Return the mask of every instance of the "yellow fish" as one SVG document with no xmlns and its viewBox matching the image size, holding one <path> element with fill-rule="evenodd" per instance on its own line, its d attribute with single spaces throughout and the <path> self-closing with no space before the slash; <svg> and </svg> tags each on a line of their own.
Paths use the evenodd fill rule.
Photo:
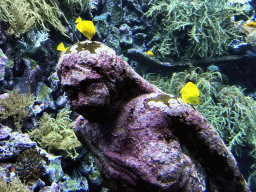
<svg viewBox="0 0 256 192">
<path fill-rule="evenodd" d="M 154 57 L 154 53 L 150 51 L 149 51 L 145 53 L 151 57 Z"/>
<path fill-rule="evenodd" d="M 62 51 L 63 52 L 68 49 L 66 48 L 65 47 L 62 41 L 58 46 L 57 49 L 58 51 Z"/>
<path fill-rule="evenodd" d="M 180 92 L 182 94 L 182 98 L 183 102 L 187 103 L 192 105 L 199 104 L 199 99 L 200 95 L 199 90 L 195 84 L 191 82 L 189 82 L 185 85 L 186 86 L 182 88 Z"/>
<path fill-rule="evenodd" d="M 249 27 L 256 28 L 256 18 L 254 22 L 246 22 L 244 25 Z"/>
<path fill-rule="evenodd" d="M 79 32 L 80 32 L 86 37 L 87 37 L 90 41 L 92 37 L 96 34 L 96 30 L 95 26 L 92 21 L 87 20 L 83 21 L 82 20 L 80 16 L 76 19 L 75 24 L 76 22 L 76 26 Z"/>
</svg>

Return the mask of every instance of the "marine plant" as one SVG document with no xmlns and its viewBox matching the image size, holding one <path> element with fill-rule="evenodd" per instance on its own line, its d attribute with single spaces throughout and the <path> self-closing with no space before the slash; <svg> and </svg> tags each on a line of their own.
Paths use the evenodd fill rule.
<svg viewBox="0 0 256 192">
<path fill-rule="evenodd" d="M 187 59 L 193 57 L 211 57 L 211 56 L 227 54 L 226 50 L 233 39 L 240 39 L 243 37 L 239 34 L 239 30 L 234 25 L 233 18 L 235 15 L 244 14 L 244 11 L 248 10 L 248 6 L 232 3 L 228 0 L 171 0 L 152 0 L 149 2 L 150 8 L 146 13 L 147 17 L 153 20 L 155 28 L 153 31 L 154 35 L 153 40 L 154 44 L 152 50 L 160 52 L 164 56 L 172 54 L 182 58 L 183 59 Z"/>
<path fill-rule="evenodd" d="M 17 158 L 15 167 L 15 171 L 23 183 L 26 183 L 29 179 L 36 180 L 43 174 L 44 170 L 44 159 L 36 149 L 32 148 L 28 149 L 27 149 L 20 154 L 19 154 Z"/>
<path fill-rule="evenodd" d="M 29 93 L 25 94 L 21 94 L 17 89 L 15 89 L 11 91 L 7 91 L 8 95 L 7 98 L 3 99 L 0 99 L 0 106 L 4 109 L 0 111 L 0 114 L 2 119 L 13 118 L 13 120 L 14 124 L 18 131 L 19 132 L 21 133 L 21 129 L 22 125 L 21 124 L 21 120 L 26 117 L 29 116 L 29 106 L 30 106 L 34 103 L 35 99 L 33 95 Z"/>
<path fill-rule="evenodd" d="M 224 85 L 222 82 L 221 73 L 217 71 L 208 71 L 204 72 L 200 67 L 195 69 L 177 73 L 173 73 L 171 79 L 151 74 L 144 75 L 144 77 L 167 93 L 172 94 L 181 98 L 180 91 L 185 84 L 190 81 L 197 85 L 200 92 L 200 104 L 194 107 L 214 126 L 221 136 L 230 150 L 238 156 L 242 154 L 241 147 L 248 146 L 252 154 L 256 149 L 255 131 L 256 129 L 256 102 L 250 97 L 244 95 L 243 90 L 237 86 Z"/>
<path fill-rule="evenodd" d="M 73 14 L 77 14 L 80 15 L 81 13 L 91 9 L 92 5 L 90 0 L 65 0 L 64 2 L 69 8 L 72 12 Z M 62 1 L 58 0 L 56 0 L 60 2 L 58 3 L 62 3 Z"/>
<path fill-rule="evenodd" d="M 48 31 L 50 26 L 54 27 L 58 31 L 60 31 L 62 35 L 66 35 L 66 30 L 58 17 L 63 14 L 58 7 L 57 0 L 53 1 L 49 0 L 2 0 L 0 3 L 0 21 L 9 22 L 10 26 L 7 32 L 10 35 L 14 35 L 17 37 L 31 30 L 32 27 L 36 26 L 41 29 Z"/>
<path fill-rule="evenodd" d="M 52 118 L 49 114 L 45 113 L 44 114 L 41 118 L 39 122 L 39 127 L 30 132 L 29 133 L 30 138 L 31 138 L 37 142 L 41 147 L 45 148 L 50 152 L 54 153 L 58 151 L 57 150 L 61 149 L 66 151 L 69 156 L 74 157 L 78 155 L 79 155 L 76 151 L 76 147 L 80 146 L 81 145 L 76 136 L 73 130 L 73 126 L 74 124 L 69 117 L 71 111 L 67 109 L 64 109 L 58 113 L 56 117 L 57 118 Z"/>
<path fill-rule="evenodd" d="M 68 25 L 68 22 L 64 14 L 60 8 L 60 4 L 67 7 L 73 14 L 81 13 L 86 11 L 90 9 L 91 5 L 90 0 L 65 0 L 64 2 L 59 0 L 2 0 L 0 3 L 0 21 L 9 22 L 10 26 L 7 32 L 10 35 L 14 35 L 18 37 L 23 34 L 28 32 L 34 27 L 41 30 L 48 31 L 52 27 L 59 31 L 62 35 L 67 36 L 67 31 L 63 23 L 60 19 L 60 17 L 64 17 L 65 25 Z"/>
</svg>

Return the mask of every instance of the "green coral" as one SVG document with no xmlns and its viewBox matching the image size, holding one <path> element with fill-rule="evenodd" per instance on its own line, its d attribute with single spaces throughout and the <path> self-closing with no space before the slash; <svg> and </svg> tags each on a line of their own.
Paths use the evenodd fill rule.
<svg viewBox="0 0 256 192">
<path fill-rule="evenodd" d="M 30 112 L 29 111 L 29 106 L 30 106 L 34 103 L 35 99 L 33 95 L 29 93 L 27 94 L 20 94 L 18 90 L 15 89 L 11 91 L 7 91 L 8 95 L 7 98 L 3 99 L 0 99 L 0 106 L 4 109 L 0 111 L 0 114 L 2 119 L 13 118 L 14 124 L 19 132 L 21 132 L 21 120 L 26 117 L 29 116 Z"/>
<path fill-rule="evenodd" d="M 81 145 L 76 136 L 73 130 L 74 123 L 70 120 L 69 116 L 71 112 L 70 110 L 64 109 L 57 114 L 56 118 L 52 118 L 49 114 L 45 113 L 42 117 L 39 122 L 39 127 L 30 132 L 29 131 L 29 136 L 42 146 L 43 148 L 47 148 L 49 152 L 55 153 L 58 149 L 62 149 L 66 151 L 67 152 L 69 156 L 74 157 L 79 154 L 75 151 L 76 147 L 81 146 Z"/>
<path fill-rule="evenodd" d="M 146 16 L 153 19 L 155 29 L 153 30 L 154 36 L 153 40 L 155 44 L 152 50 L 155 51 L 159 51 L 163 56 L 171 54 L 175 54 L 182 57 L 184 60 L 194 56 L 198 57 L 209 57 L 217 55 L 222 55 L 227 53 L 226 50 L 233 39 L 240 38 L 238 30 L 235 28 L 233 20 L 232 21 L 234 15 L 244 14 L 244 10 L 248 10 L 248 6 L 231 3 L 229 0 L 195 0 L 151 0 L 150 3 L 151 8 L 146 12 Z"/>
<path fill-rule="evenodd" d="M 22 182 L 26 182 L 31 179 L 35 181 L 43 174 L 44 170 L 44 159 L 36 149 L 30 148 L 31 149 L 27 149 L 20 154 L 19 155 L 17 158 L 16 162 L 15 171 L 20 178 Z"/>
<path fill-rule="evenodd" d="M 160 88 L 165 92 L 181 98 L 180 91 L 181 89 L 189 80 L 196 84 L 200 91 L 200 104 L 194 107 L 214 126 L 221 136 L 230 150 L 240 156 L 240 149 L 244 146 L 248 146 L 253 154 L 256 150 L 256 142 L 255 138 L 256 122 L 256 103 L 252 98 L 245 96 L 242 89 L 236 86 L 229 86 L 222 83 L 221 73 L 217 71 L 213 72 L 209 71 L 203 72 L 200 67 L 194 70 L 176 73 L 173 74 L 171 78 L 165 77 L 164 78 L 159 75 L 150 74 L 144 75 L 146 79 Z"/>
<path fill-rule="evenodd" d="M 64 2 L 60 0 L 0 0 L 0 21 L 9 22 L 10 26 L 7 32 L 10 35 L 15 35 L 17 38 L 21 35 L 30 31 L 32 27 L 36 27 L 40 29 L 49 31 L 49 28 L 52 27 L 59 31 L 62 35 L 67 36 L 67 31 L 60 19 L 60 17 L 63 17 L 66 25 L 68 25 L 68 22 L 63 12 L 59 8 L 60 4 L 65 7 L 65 6 L 74 14 L 81 13 L 90 10 L 91 5 L 90 0 L 65 0 Z"/>
<path fill-rule="evenodd" d="M 49 30 L 49 26 L 53 27 L 64 35 L 66 35 L 66 30 L 59 18 L 62 13 L 58 7 L 57 1 L 45 0 L 2 0 L 0 3 L 0 21 L 9 22 L 10 26 L 7 32 L 11 35 L 18 37 L 22 34 L 30 31 L 33 26 L 37 26 L 43 30 Z"/>
</svg>

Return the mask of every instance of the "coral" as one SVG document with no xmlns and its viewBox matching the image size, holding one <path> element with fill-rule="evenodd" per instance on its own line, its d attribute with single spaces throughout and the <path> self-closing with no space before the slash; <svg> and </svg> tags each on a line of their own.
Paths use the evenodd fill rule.
<svg viewBox="0 0 256 192">
<path fill-rule="evenodd" d="M 0 2 L 0 21 L 8 22 L 11 25 L 7 32 L 11 35 L 15 35 L 17 37 L 31 30 L 34 25 L 43 30 L 49 30 L 49 26 L 53 27 L 64 35 L 66 36 L 66 30 L 59 19 L 59 16 L 63 13 L 59 9 L 57 4 L 57 0 L 52 1 L 44 0 L 4 0 Z"/>
<path fill-rule="evenodd" d="M 240 43 L 242 46 L 244 42 L 246 42 L 250 44 L 251 44 L 252 48 L 253 51 L 256 52 L 256 28 L 247 26 L 245 24 L 249 22 L 255 22 L 254 21 L 254 19 L 250 19 L 252 20 L 250 21 L 249 20 L 245 22 L 246 21 L 241 20 L 236 22 L 235 23 L 236 28 L 242 33 L 243 33 L 247 36 L 245 36 L 245 40 L 241 42 Z"/>
<path fill-rule="evenodd" d="M 32 55 L 36 53 L 36 52 L 46 40 L 48 40 L 49 33 L 46 31 L 38 31 L 32 30 L 26 34 L 26 38 L 22 37 L 22 39 L 18 42 L 20 42 L 22 46 L 21 50 L 23 53 Z"/>
<path fill-rule="evenodd" d="M 44 159 L 36 149 L 32 148 L 31 148 L 22 152 L 17 158 L 16 162 L 15 171 L 20 178 L 22 182 L 27 182 L 29 179 L 36 180 L 43 174 L 44 170 Z"/>
<path fill-rule="evenodd" d="M 255 136 L 256 124 L 256 102 L 251 97 L 245 96 L 242 89 L 237 86 L 224 85 L 222 82 L 221 73 L 217 71 L 213 72 L 209 71 L 204 72 L 200 67 L 194 70 L 176 73 L 173 74 L 171 78 L 153 74 L 147 74 L 143 76 L 152 83 L 156 85 L 167 93 L 174 94 L 178 97 L 182 97 L 179 92 L 184 84 L 188 81 L 192 81 L 199 87 L 201 97 L 199 105 L 195 107 L 200 113 L 204 115 L 207 119 L 215 128 L 223 139 L 230 150 L 237 156 L 247 158 L 251 158 L 250 155 L 256 160 L 256 140 Z M 247 161 L 252 163 L 248 166 L 255 170 L 249 175 L 248 181 L 256 175 L 255 166 L 252 161 Z M 246 148 L 246 150 L 242 149 Z"/>
<path fill-rule="evenodd" d="M 55 119 L 46 113 L 45 112 L 39 122 L 39 127 L 30 132 L 29 133 L 30 138 L 32 138 L 44 148 L 47 148 L 49 152 L 55 152 L 59 149 L 62 149 L 66 151 L 71 157 L 74 157 L 79 154 L 77 154 L 75 148 L 81 145 L 77 138 L 76 137 L 72 128 L 73 128 L 73 123 L 69 118 L 71 111 L 64 109 L 58 113 L 56 118 Z"/>
<path fill-rule="evenodd" d="M 153 40 L 155 44 L 152 51 L 158 51 L 163 55 L 175 54 L 183 59 L 187 59 L 193 57 L 210 57 L 216 55 L 221 55 L 226 54 L 227 47 L 231 42 L 232 40 L 240 37 L 238 31 L 234 26 L 232 19 L 234 15 L 244 14 L 244 10 L 248 10 L 248 7 L 237 4 L 233 4 L 228 0 L 210 0 L 212 1 L 204 0 L 160 0 L 162 1 L 154 0 L 150 1 L 151 8 L 145 13 L 148 17 L 153 19 L 155 27 Z"/>
<path fill-rule="evenodd" d="M 63 2 L 59 0 L 57 0 L 61 2 L 59 3 L 63 3 L 67 4 L 68 8 L 74 13 L 72 14 L 81 14 L 81 13 L 91 9 L 91 1 L 89 0 L 66 0 Z"/>
<path fill-rule="evenodd" d="M 3 99 L 0 100 L 0 104 L 3 109 L 3 110 L 0 111 L 0 114 L 2 119 L 13 118 L 14 124 L 19 132 L 21 132 L 21 127 L 22 125 L 20 123 L 23 118 L 29 116 L 29 106 L 31 106 L 34 102 L 35 100 L 33 95 L 29 93 L 27 94 L 20 94 L 18 90 L 15 89 L 11 91 L 7 91 L 8 95 L 9 94 L 7 98 Z"/>
<path fill-rule="evenodd" d="M 1 176 L 0 179 L 0 191 L 3 192 L 29 192 L 33 190 L 30 190 L 28 186 L 22 183 L 19 178 L 15 177 L 13 177 L 11 181 L 5 182 L 2 178 Z"/>
<path fill-rule="evenodd" d="M 30 5 L 27 1 L 21 0 L 5 0 L 0 2 L 1 15 L 0 16 L 0 21 L 8 22 L 10 24 L 10 28 L 7 30 L 8 34 L 15 34 L 16 37 L 19 37 L 21 33 L 22 34 L 30 30 L 31 28 L 35 23 L 35 18 L 31 9 L 30 10 Z"/>
<path fill-rule="evenodd" d="M 252 98 L 245 96 L 242 89 L 236 86 L 229 86 L 222 83 L 221 73 L 217 71 L 212 72 L 208 71 L 204 72 L 201 68 L 196 68 L 195 70 L 176 73 L 172 74 L 171 80 L 165 77 L 158 76 L 151 74 L 144 75 L 145 78 L 166 92 L 181 98 L 180 91 L 181 89 L 189 80 L 196 84 L 200 91 L 200 104 L 194 107 L 207 118 L 219 133 L 230 150 L 238 155 L 241 147 L 245 145 L 250 147 L 251 150 L 255 150 L 255 136 L 253 133 L 256 128 L 256 113 L 254 109 L 256 107 L 256 103 Z"/>
</svg>

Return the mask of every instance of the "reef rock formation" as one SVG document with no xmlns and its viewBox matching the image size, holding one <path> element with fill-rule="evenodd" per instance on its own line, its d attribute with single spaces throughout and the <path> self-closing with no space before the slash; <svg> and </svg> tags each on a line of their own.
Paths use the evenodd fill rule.
<svg viewBox="0 0 256 192">
<path fill-rule="evenodd" d="M 97 165 L 109 188 L 115 191 L 127 191 L 131 192 L 144 190 L 151 191 L 212 191 L 239 192 L 250 191 L 241 173 L 233 156 L 216 131 L 202 115 L 192 107 L 171 95 L 166 94 L 159 89 L 142 78 L 119 56 L 110 48 L 99 42 L 85 41 L 75 44 L 67 49 L 61 56 L 57 67 L 58 75 L 71 103 L 72 109 L 81 115 L 76 121 L 75 132 L 81 143 L 91 151 L 95 158 Z"/>
</svg>

